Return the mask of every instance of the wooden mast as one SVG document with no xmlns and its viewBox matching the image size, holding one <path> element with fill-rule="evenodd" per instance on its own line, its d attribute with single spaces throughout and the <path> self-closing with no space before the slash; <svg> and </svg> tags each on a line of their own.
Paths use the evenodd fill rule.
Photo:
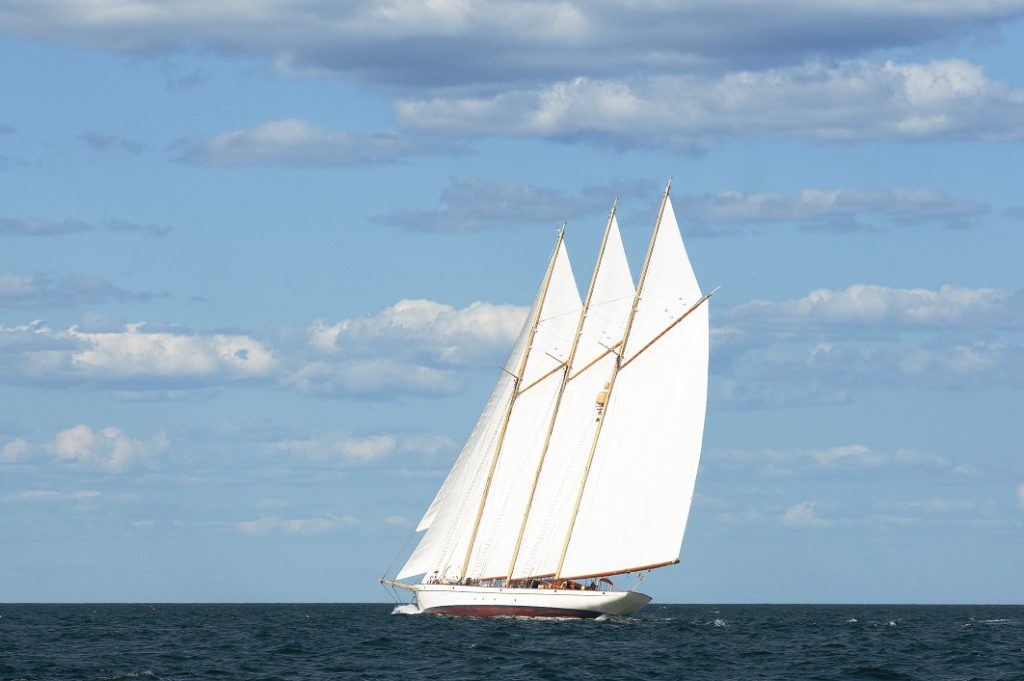
<svg viewBox="0 0 1024 681">
<path fill-rule="evenodd" d="M 597 280 L 612 225 L 615 218 L 617 203 L 616 198 L 611 209 L 588 290 L 581 311 L 573 342 L 567 360 L 561 365 L 562 377 L 535 472 L 523 515 L 521 524 L 505 580 L 506 587 L 511 581 L 521 546 L 538 483 L 550 444 L 558 413 L 569 378 L 570 372 L 576 353 L 585 321 Z"/>
<path fill-rule="evenodd" d="M 554 577 L 559 580 L 561 574 L 585 489 L 589 473 L 611 401 L 611 396 L 624 354 L 643 289 L 671 186 L 671 176 L 665 189 L 652 235 L 638 282 L 631 309 L 624 328 L 623 336 L 616 351 L 615 362 L 607 385 L 604 410 L 599 415 L 595 433 L 585 466 L 568 528 Z"/>
<path fill-rule="evenodd" d="M 525 370 L 556 261 L 564 238 L 565 224 L 563 223 L 544 278 L 521 361 L 514 377 L 512 393 L 502 419 L 497 442 L 490 465 L 460 574 L 460 580 L 464 582 L 489 492 L 494 473 L 500 456 L 504 438 Z"/>
</svg>

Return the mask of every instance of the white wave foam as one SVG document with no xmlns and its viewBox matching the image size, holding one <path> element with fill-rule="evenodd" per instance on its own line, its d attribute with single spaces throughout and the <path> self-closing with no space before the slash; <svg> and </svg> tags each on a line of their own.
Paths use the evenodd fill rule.
<svg viewBox="0 0 1024 681">
<path fill-rule="evenodd" d="M 396 615 L 415 615 L 422 614 L 422 611 L 414 604 L 408 604 L 396 605 L 391 614 Z"/>
</svg>

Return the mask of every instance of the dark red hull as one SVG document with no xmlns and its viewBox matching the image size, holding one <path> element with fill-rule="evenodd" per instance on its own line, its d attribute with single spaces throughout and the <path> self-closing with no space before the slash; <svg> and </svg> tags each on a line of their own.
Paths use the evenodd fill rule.
<svg viewBox="0 0 1024 681">
<path fill-rule="evenodd" d="M 498 616 L 531 617 L 580 618 L 595 618 L 603 614 L 599 612 L 558 608 L 527 606 L 468 605 L 448 606 L 429 609 L 424 612 L 428 614 L 459 616 L 489 617 Z"/>
</svg>

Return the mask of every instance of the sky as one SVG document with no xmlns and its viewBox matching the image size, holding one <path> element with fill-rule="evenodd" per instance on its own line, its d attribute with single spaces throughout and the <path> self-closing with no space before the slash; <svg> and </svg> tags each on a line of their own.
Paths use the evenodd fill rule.
<svg viewBox="0 0 1024 681">
<path fill-rule="evenodd" d="M 562 221 L 578 284 L 585 290 L 613 199 L 631 264 L 638 272 L 667 178 L 683 235 L 703 289 L 722 287 L 712 300 L 709 403 L 702 459 L 680 564 L 652 572 L 639 587 L 660 602 L 1024 603 L 1024 267 L 1024 1 L 715 1 L 476 2 L 471 0 L 168 2 L 153 0 L 0 0 L 0 602 L 387 601 L 377 578 L 400 567 L 416 542 L 414 529 L 476 420 L 535 293 Z"/>
</svg>

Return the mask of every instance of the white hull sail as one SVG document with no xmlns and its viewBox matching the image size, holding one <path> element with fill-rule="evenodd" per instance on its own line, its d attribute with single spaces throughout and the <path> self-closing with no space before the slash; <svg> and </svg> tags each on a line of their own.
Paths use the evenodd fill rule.
<svg viewBox="0 0 1024 681">
<path fill-rule="evenodd" d="M 420 611 L 458 615 L 520 615 L 586 617 L 633 614 L 651 600 L 638 592 L 587 588 L 573 581 L 633 573 L 677 563 L 699 463 L 707 396 L 709 294 L 702 296 L 683 243 L 666 189 L 640 277 L 634 287 L 612 207 L 587 296 L 581 301 L 561 232 L 536 300 L 473 433 L 416 530 L 425 534 L 397 576 L 399 580 L 422 575 L 420 584 L 380 581 L 413 591 Z"/>
<path fill-rule="evenodd" d="M 429 614 L 443 614 L 461 616 L 513 616 L 595 618 L 602 615 L 615 616 L 631 615 L 640 609 L 652 599 L 648 596 L 634 591 L 618 591 L 481 587 L 439 584 L 415 584 L 415 602 L 420 611 Z"/>
</svg>

